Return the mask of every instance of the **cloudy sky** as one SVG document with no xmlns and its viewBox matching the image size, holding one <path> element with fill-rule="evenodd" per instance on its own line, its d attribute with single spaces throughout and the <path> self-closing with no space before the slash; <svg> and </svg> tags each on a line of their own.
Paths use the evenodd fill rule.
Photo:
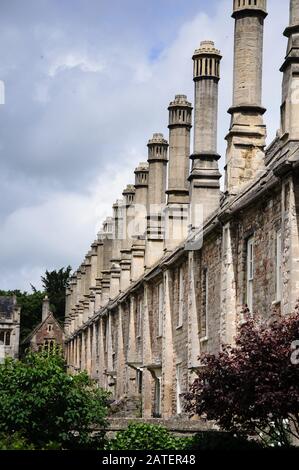
<svg viewBox="0 0 299 470">
<path fill-rule="evenodd" d="M 30 291 L 30 282 L 39 287 L 41 274 L 47 269 L 56 269 L 69 264 L 75 269 L 83 258 L 115 199 L 119 197 L 124 186 L 133 182 L 133 171 L 138 162 L 146 160 L 146 142 L 153 132 L 162 132 L 167 135 L 167 105 L 177 93 L 187 94 L 193 102 L 192 53 L 203 39 L 213 39 L 223 54 L 220 90 L 219 152 L 225 156 L 224 138 L 229 126 L 229 117 L 226 111 L 231 104 L 233 45 L 233 21 L 230 16 L 232 0 L 75 0 L 0 0 L 0 78 L 5 84 L 5 104 L 0 107 L 0 289 L 18 288 Z M 268 143 L 274 138 L 279 121 L 281 75 L 278 70 L 284 57 L 286 41 L 281 34 L 288 21 L 288 0 L 269 0 L 269 15 L 266 21 L 264 67 L 264 105 L 268 110 L 265 117 L 268 128 Z"/>
</svg>

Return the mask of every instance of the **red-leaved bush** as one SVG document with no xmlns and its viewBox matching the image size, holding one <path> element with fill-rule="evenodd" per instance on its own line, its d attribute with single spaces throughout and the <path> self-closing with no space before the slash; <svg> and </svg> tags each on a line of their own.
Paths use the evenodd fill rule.
<svg viewBox="0 0 299 470">
<path fill-rule="evenodd" d="M 245 436 L 257 436 L 266 444 L 276 442 L 283 446 L 288 446 L 293 438 L 299 439 L 299 361 L 295 361 L 294 342 L 299 340 L 299 308 L 297 307 L 293 315 L 281 317 L 275 316 L 266 323 L 257 318 L 250 318 L 240 326 L 234 347 L 225 347 L 219 355 L 206 355 L 201 358 L 202 369 L 198 373 L 198 377 L 191 386 L 189 393 L 185 395 L 185 407 L 187 412 L 205 417 L 216 422 L 222 429 Z"/>
</svg>

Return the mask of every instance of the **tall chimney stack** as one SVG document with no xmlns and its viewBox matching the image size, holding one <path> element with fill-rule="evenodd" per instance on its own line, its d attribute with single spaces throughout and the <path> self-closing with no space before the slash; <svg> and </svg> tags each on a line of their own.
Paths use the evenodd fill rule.
<svg viewBox="0 0 299 470">
<path fill-rule="evenodd" d="M 168 108 L 169 114 L 169 157 L 168 180 L 168 188 L 166 192 L 168 197 L 165 215 L 165 250 L 173 250 L 187 235 L 188 223 L 189 191 L 189 181 L 188 183 L 189 171 L 190 141 L 190 133 L 192 125 L 192 106 L 185 95 L 176 95 L 174 101 L 171 102 Z"/>
<path fill-rule="evenodd" d="M 135 170 L 135 220 L 134 239 L 132 247 L 131 281 L 135 281 L 144 273 L 145 251 L 145 244 L 147 221 L 146 215 L 147 215 L 148 180 L 148 175 L 149 171 L 147 162 L 141 162 Z"/>
<path fill-rule="evenodd" d="M 155 133 L 148 143 L 148 158 L 149 170 L 148 189 L 147 212 L 147 234 L 145 260 L 145 267 L 149 268 L 157 262 L 163 254 L 164 242 L 164 229 L 163 212 L 165 207 L 166 195 L 165 193 L 166 189 L 167 165 L 168 160 L 167 156 L 168 146 L 168 141 L 164 139 L 163 134 Z"/>
<path fill-rule="evenodd" d="M 122 242 L 121 257 L 120 265 L 121 269 L 120 282 L 120 290 L 123 291 L 129 287 L 131 279 L 131 267 L 132 255 L 131 250 L 133 241 L 132 236 L 135 212 L 134 201 L 135 203 L 135 189 L 133 185 L 127 185 L 122 194 L 124 198 L 124 217 L 125 215 L 124 224 L 124 234 Z"/>
<path fill-rule="evenodd" d="M 42 311 L 42 322 L 47 318 L 50 312 L 50 305 L 48 296 L 46 295 L 44 299 L 43 298 Z"/>
<path fill-rule="evenodd" d="M 232 16 L 235 20 L 234 47 L 234 70 L 233 105 L 228 111 L 231 115 L 231 123 L 229 132 L 227 136 L 226 175 L 225 189 L 230 194 L 237 194 L 241 188 L 256 178 L 264 169 L 264 152 L 266 133 L 266 128 L 263 121 L 265 110 L 262 106 L 262 77 L 264 21 L 267 15 L 266 0 L 234 0 Z"/>
<path fill-rule="evenodd" d="M 281 116 L 281 129 L 280 133 L 282 139 L 295 140 L 299 140 L 299 0 L 290 0 L 290 17 L 289 26 L 285 29 L 284 34 L 288 39 L 287 54 L 281 69 L 283 73 L 282 95 Z"/>
<path fill-rule="evenodd" d="M 102 268 L 101 291 L 101 308 L 108 303 L 110 295 L 110 284 L 111 280 L 110 276 L 111 264 L 112 253 L 113 239 L 113 220 L 111 217 L 107 217 L 103 224 L 103 229 L 100 233 L 99 236 L 103 243 L 103 249 Z"/>
<path fill-rule="evenodd" d="M 194 153 L 191 155 L 192 165 L 191 173 L 189 178 L 190 184 L 190 196 L 191 224 L 192 228 L 198 228 L 201 222 L 199 215 L 201 212 L 204 221 L 219 206 L 220 196 L 220 186 L 219 181 L 221 176 L 218 166 L 218 161 L 220 157 L 217 151 L 217 131 L 218 109 L 218 85 L 220 78 L 220 68 L 221 54 L 212 41 L 203 41 L 193 55 L 194 67 L 195 97 L 194 128 Z"/>
</svg>

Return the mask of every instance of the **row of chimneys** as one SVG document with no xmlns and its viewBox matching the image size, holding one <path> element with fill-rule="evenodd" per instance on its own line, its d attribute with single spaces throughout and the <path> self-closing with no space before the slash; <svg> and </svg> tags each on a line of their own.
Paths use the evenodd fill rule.
<svg viewBox="0 0 299 470">
<path fill-rule="evenodd" d="M 97 310 L 126 289 L 144 273 L 144 269 L 150 268 L 162 257 L 164 252 L 171 251 L 187 236 L 188 228 L 195 229 L 220 206 L 220 174 L 218 166 L 217 139 L 218 87 L 221 55 L 212 41 L 204 41 L 193 55 L 195 91 L 194 118 L 194 151 L 190 158 L 190 133 L 192 125 L 192 107 L 185 95 L 177 95 L 169 106 L 169 145 L 162 134 L 154 134 L 148 145 L 148 161 L 139 165 L 135 172 L 135 185 L 128 185 L 123 194 L 124 199 L 115 203 L 113 207 L 113 218 L 107 218 L 97 239 L 93 244 L 83 263 L 72 278 L 67 297 L 67 315 L 76 312 L 77 326 L 85 321 Z M 234 0 L 233 16 L 235 20 L 233 105 L 229 110 L 232 125 L 226 138 L 227 142 L 225 190 L 226 200 L 262 175 L 265 168 L 264 154 L 266 130 L 263 120 L 264 109 L 261 102 L 262 82 L 263 35 L 264 21 L 267 15 L 266 0 Z M 289 39 L 287 56 L 282 69 L 284 73 L 283 88 L 282 118 L 280 134 L 282 140 L 299 140 L 299 111 L 291 98 L 298 70 L 299 44 L 299 0 L 290 0 L 290 25 L 284 33 Z M 189 175 L 189 157 L 192 162 L 191 171 Z M 168 186 L 166 190 L 168 168 Z"/>
</svg>

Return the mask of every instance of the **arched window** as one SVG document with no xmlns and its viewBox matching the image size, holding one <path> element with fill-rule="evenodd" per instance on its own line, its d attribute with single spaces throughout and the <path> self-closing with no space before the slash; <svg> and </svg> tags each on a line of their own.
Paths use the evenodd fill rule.
<svg viewBox="0 0 299 470">
<path fill-rule="evenodd" d="M 10 346 L 11 338 L 11 331 L 7 330 L 0 330 L 0 345 L 9 346 Z"/>
</svg>

